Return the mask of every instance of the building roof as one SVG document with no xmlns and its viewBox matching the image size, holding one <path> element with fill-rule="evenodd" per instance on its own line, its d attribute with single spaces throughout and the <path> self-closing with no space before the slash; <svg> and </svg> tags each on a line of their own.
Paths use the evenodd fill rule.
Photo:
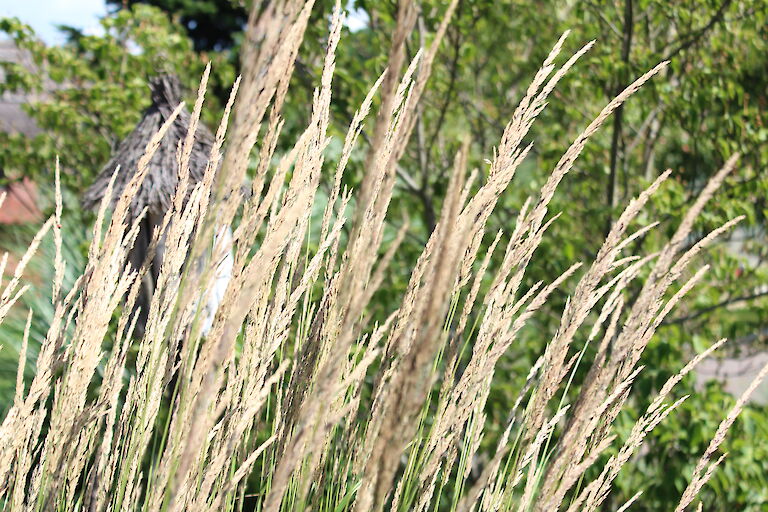
<svg viewBox="0 0 768 512">
<path fill-rule="evenodd" d="M 6 91 L 0 95 L 0 131 L 10 133 L 19 133 L 29 136 L 35 136 L 40 130 L 33 119 L 21 108 L 24 104 L 43 99 L 47 95 L 44 93 Z M 17 47 L 13 41 L 7 40 L 0 40 L 0 63 L 9 63 L 19 64 L 32 71 L 37 69 L 29 52 Z M 0 65 L 0 83 L 5 82 L 6 76 L 5 69 Z M 43 90 L 49 90 L 49 84 L 44 84 Z"/>
</svg>

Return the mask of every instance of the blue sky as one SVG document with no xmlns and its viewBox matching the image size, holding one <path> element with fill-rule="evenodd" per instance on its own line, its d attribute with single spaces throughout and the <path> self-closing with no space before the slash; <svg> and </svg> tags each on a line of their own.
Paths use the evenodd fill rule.
<svg viewBox="0 0 768 512">
<path fill-rule="evenodd" d="M 50 44 L 63 43 L 63 39 L 56 29 L 54 25 L 63 24 L 85 30 L 88 34 L 99 29 L 98 19 L 107 13 L 104 0 L 0 0 L 0 17 L 12 16 L 18 18 L 32 27 L 44 41 Z"/>
</svg>

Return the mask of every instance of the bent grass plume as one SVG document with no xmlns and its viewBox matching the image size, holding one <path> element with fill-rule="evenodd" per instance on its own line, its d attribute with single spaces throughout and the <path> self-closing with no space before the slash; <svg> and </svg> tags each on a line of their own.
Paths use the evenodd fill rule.
<svg viewBox="0 0 768 512">
<path fill-rule="evenodd" d="M 487 254 L 479 255 L 491 214 L 531 147 L 522 143 L 556 85 L 594 43 L 590 42 L 558 67 L 567 32 L 555 45 L 505 128 L 484 183 L 467 170 L 469 141 L 458 151 L 438 222 L 415 265 L 400 304 L 389 304 L 385 322 L 373 322 L 368 308 L 404 235 L 384 247 L 385 219 L 404 145 L 413 128 L 433 60 L 457 2 L 450 3 L 433 44 L 413 60 L 401 76 L 404 42 L 414 25 L 414 13 L 402 6 L 387 68 L 354 115 L 335 170 L 325 163 L 335 58 L 344 16 L 336 3 L 320 84 L 314 95 L 309 125 L 275 166 L 271 165 L 282 126 L 280 111 L 313 2 L 284 1 L 250 15 L 243 53 L 243 78 L 237 81 L 224 113 L 203 179 L 194 184 L 189 181 L 190 150 L 206 92 L 208 68 L 202 79 L 187 135 L 178 152 L 179 184 L 164 220 L 165 254 L 142 338 L 134 341 L 135 302 L 146 265 L 137 270 L 124 264 L 143 213 L 127 215 L 131 196 L 141 186 L 146 167 L 174 116 L 150 141 L 136 173 L 116 202 L 108 222 L 106 214 L 114 179 L 97 215 L 87 268 L 71 290 L 62 290 L 61 222 L 66 222 L 56 166 L 56 212 L 40 229 L 0 296 L 0 322 L 25 290 L 22 272 L 43 238 L 52 229 L 56 248 L 52 320 L 38 356 L 36 376 L 25 390 L 20 368 L 16 397 L 0 427 L 0 504 L 3 510 L 175 511 L 190 510 L 520 510 L 596 510 L 609 494 L 613 480 L 652 429 L 682 402 L 666 403 L 675 384 L 724 341 L 715 344 L 669 380 L 620 446 L 611 426 L 630 395 L 641 355 L 660 323 L 707 270 L 686 273 L 696 254 L 740 219 L 727 223 L 684 252 L 682 246 L 696 218 L 737 163 L 735 155 L 701 192 L 668 244 L 657 255 L 627 255 L 630 242 L 656 226 L 629 227 L 670 173 L 664 173 L 624 209 L 592 262 L 576 262 L 563 274 L 525 289 L 525 272 L 557 214 L 549 213 L 550 201 L 592 135 L 621 104 L 667 65 L 661 62 L 612 100 L 571 144 L 537 195 L 526 201 L 510 234 L 495 233 Z M 483 459 L 481 444 L 487 424 L 485 410 L 497 363 L 525 325 L 582 268 L 553 337 L 542 341 L 542 355 L 528 376 L 492 455 Z M 341 188 L 342 178 L 377 93 L 383 97 L 360 193 Z M 207 336 L 201 334 L 199 307 L 211 290 L 217 260 L 230 250 L 236 255 L 230 285 Z M 747 398 L 743 397 L 724 419 L 677 508 L 690 506 L 722 458 L 710 462 Z M 239 186 L 265 120 L 251 197 L 242 199 Z M 319 227 L 311 221 L 323 180 L 332 185 Z M 573 346 L 582 329 L 597 346 L 594 361 L 584 360 L 585 347 Z M 625 290 L 647 266 L 651 271 L 632 304 Z M 555 398 L 576 384 L 582 392 L 572 404 Z M 229 225 L 235 234 L 230 242 L 213 237 L 217 227 Z M 574 383 L 575 368 L 590 364 L 586 379 Z M 186 261 L 203 261 L 201 274 L 190 273 Z M 576 486 L 600 460 L 605 460 L 583 487 Z M 28 329 L 21 344 L 20 366 L 25 362 Z M 478 476 L 469 472 L 478 460 L 487 461 Z M 680 290 L 667 299 L 671 285 L 685 278 Z M 638 492 L 621 510 L 643 497 Z M 255 34 L 266 34 L 257 49 Z M 341 235 L 350 222 L 352 237 Z M 600 457 L 613 445 L 614 456 Z"/>
</svg>

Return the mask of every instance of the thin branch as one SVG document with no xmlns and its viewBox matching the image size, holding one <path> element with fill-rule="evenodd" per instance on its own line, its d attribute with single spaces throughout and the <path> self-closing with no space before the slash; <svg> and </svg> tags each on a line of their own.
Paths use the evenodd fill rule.
<svg viewBox="0 0 768 512">
<path fill-rule="evenodd" d="M 721 6 L 705 25 L 689 34 L 684 41 L 666 55 L 663 60 L 669 60 L 691 47 L 700 41 L 707 33 L 711 29 L 719 22 L 723 19 L 725 12 L 731 4 L 733 0 L 725 0 Z"/>
<path fill-rule="evenodd" d="M 618 165 L 618 160 L 619 144 L 621 135 L 623 119 L 623 104 L 616 109 L 613 120 L 613 129 L 610 154 L 610 168 L 607 189 L 608 220 L 605 229 L 606 234 L 610 231 L 612 223 L 612 212 L 616 205 L 617 190 L 616 181 L 616 177 Z M 632 0 L 625 0 L 622 50 L 621 57 L 622 61 L 625 65 L 623 70 L 626 77 L 631 48 L 633 32 L 633 5 Z M 622 79 L 615 89 L 614 96 L 620 93 L 624 88 L 626 79 Z"/>
<path fill-rule="evenodd" d="M 700 317 L 721 308 L 742 302 L 746 302 L 758 299 L 763 297 L 768 296 L 768 291 L 764 291 L 748 295 L 733 297 L 710 306 L 700 309 L 688 315 L 664 321 L 661 325 L 673 325 L 682 324 L 686 322 Z"/>
</svg>

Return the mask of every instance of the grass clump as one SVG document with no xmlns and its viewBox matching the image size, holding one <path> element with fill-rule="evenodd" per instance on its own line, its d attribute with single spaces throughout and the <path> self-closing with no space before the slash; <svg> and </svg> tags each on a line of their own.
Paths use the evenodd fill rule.
<svg viewBox="0 0 768 512">
<path fill-rule="evenodd" d="M 620 469 L 628 463 L 650 431 L 682 402 L 669 400 L 673 387 L 722 341 L 694 359 L 662 387 L 627 439 L 617 441 L 611 428 L 630 395 L 642 352 L 665 317 L 707 270 L 690 268 L 698 252 L 741 219 L 734 219 L 687 248 L 694 221 L 737 163 L 734 156 L 699 194 L 668 243 L 655 255 L 630 255 L 631 243 L 656 226 L 632 223 L 670 173 L 666 172 L 626 206 L 591 262 L 575 262 L 564 274 L 526 288 L 525 271 L 556 215 L 548 204 L 593 134 L 640 87 L 666 67 L 664 62 L 641 76 L 604 107 L 565 152 L 538 193 L 523 204 L 509 233 L 486 234 L 487 221 L 532 146 L 523 142 L 556 85 L 593 43 L 558 65 L 565 35 L 555 44 L 503 132 L 485 178 L 467 170 L 469 142 L 458 150 L 438 221 L 414 267 L 402 298 L 378 324 L 368 309 L 407 230 L 406 226 L 384 247 L 386 219 L 398 165 L 414 125 L 434 57 L 457 2 L 452 2 L 430 46 L 419 52 L 405 70 L 404 40 L 416 21 L 408 2 L 401 3 L 387 69 L 361 104 L 350 125 L 335 170 L 325 164 L 335 52 L 341 34 L 342 14 L 338 4 L 332 22 L 321 80 L 313 99 L 310 123 L 289 151 L 272 166 L 282 125 L 280 111 L 313 3 L 286 1 L 252 12 L 243 53 L 243 74 L 233 88 L 202 176 L 190 178 L 191 149 L 206 90 L 207 69 L 176 159 L 178 183 L 142 266 L 125 264 L 145 213 L 130 210 L 156 150 L 184 106 L 172 111 L 147 146 L 129 180 L 111 180 L 97 216 L 85 269 L 70 290 L 63 291 L 62 223 L 67 221 L 59 193 L 53 215 L 42 227 L 0 297 L 0 320 L 24 292 L 21 280 L 25 265 L 49 231 L 55 244 L 52 318 L 37 358 L 35 375 L 26 390 L 22 376 L 29 331 L 23 335 L 17 394 L 0 428 L 0 502 L 5 510 L 424 510 L 595 510 L 603 504 Z M 576 281 L 558 324 L 507 413 L 508 420 L 491 451 L 483 449 L 487 403 L 497 363 L 532 316 L 568 281 Z M 686 510 L 722 458 L 710 462 L 754 385 L 727 416 L 698 465 L 677 509 Z M 342 188 L 342 178 L 377 94 L 381 99 L 359 192 Z M 164 253 L 141 336 L 134 342 L 137 297 L 162 235 Z M 201 309 L 214 289 L 217 263 L 230 252 L 234 260 L 231 278 L 210 329 L 203 329 Z M 240 192 L 255 145 L 260 155 L 248 199 Z M 320 224 L 311 222 L 323 180 L 331 183 Z M 585 331 L 590 349 L 573 345 L 578 332 Z M 223 227 L 232 227 L 233 237 L 216 237 Z M 579 366 L 587 372 L 583 381 L 574 379 Z"/>
</svg>

